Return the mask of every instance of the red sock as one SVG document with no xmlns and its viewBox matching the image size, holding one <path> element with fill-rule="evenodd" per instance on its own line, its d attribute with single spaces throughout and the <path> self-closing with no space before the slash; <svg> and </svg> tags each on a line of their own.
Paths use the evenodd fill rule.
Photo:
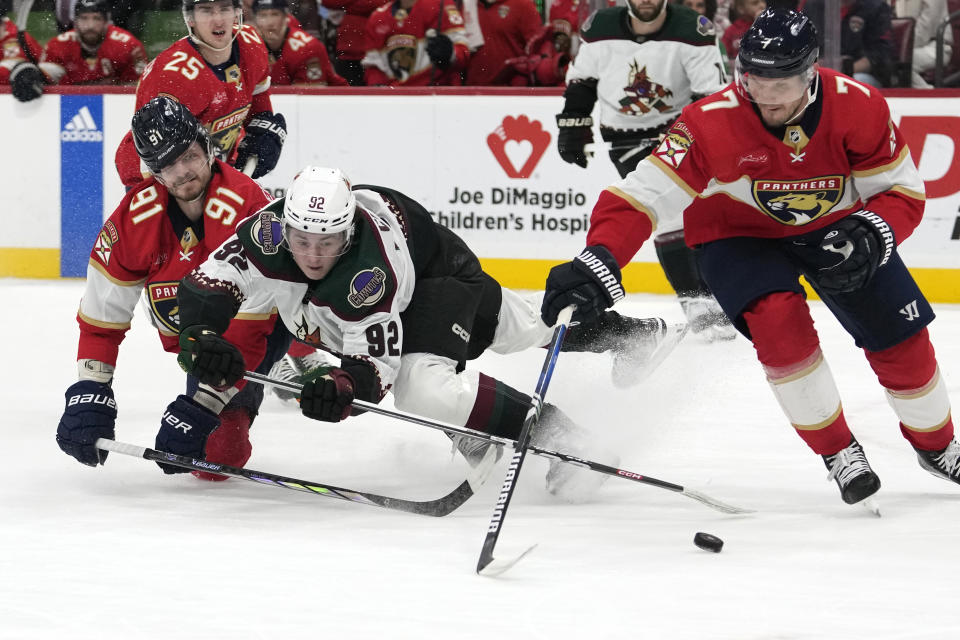
<svg viewBox="0 0 960 640">
<path fill-rule="evenodd" d="M 224 410 L 220 415 L 221 424 L 208 438 L 205 449 L 205 456 L 208 461 L 236 467 L 243 467 L 250 457 L 252 452 L 252 447 L 249 440 L 249 431 L 251 420 L 248 410 L 241 408 Z M 200 479 L 212 481 L 220 481 L 227 480 L 228 476 L 193 470 L 192 475 Z"/>
</svg>

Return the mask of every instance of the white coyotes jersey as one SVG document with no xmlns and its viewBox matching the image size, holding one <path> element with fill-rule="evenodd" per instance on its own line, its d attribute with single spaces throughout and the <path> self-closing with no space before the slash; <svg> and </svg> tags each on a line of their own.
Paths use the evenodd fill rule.
<svg viewBox="0 0 960 640">
<path fill-rule="evenodd" d="M 727 82 L 723 62 L 712 23 L 692 10 L 680 5 L 667 3 L 667 20 L 657 33 L 647 37 L 634 35 L 629 28 L 629 16 L 624 6 L 601 10 L 590 16 L 581 30 L 581 45 L 575 60 L 568 66 L 566 85 L 579 81 L 596 81 L 600 108 L 599 121 L 601 126 L 622 130 L 650 129 L 670 124 L 678 117 L 683 107 L 690 103 L 693 95 L 704 96 L 722 89 Z"/>
<path fill-rule="evenodd" d="M 368 361 L 376 367 L 382 391 L 386 391 L 396 378 L 400 363 L 400 348 L 373 348 L 369 334 L 382 335 L 386 347 L 403 345 L 401 314 L 408 306 L 415 287 L 414 266 L 400 221 L 377 192 L 356 189 L 358 225 L 350 251 L 341 258 L 327 277 L 321 281 L 304 282 L 302 274 L 296 277 L 276 261 L 286 249 L 262 243 L 267 226 L 279 233 L 280 215 L 270 217 L 270 211 L 282 212 L 282 200 L 275 201 L 237 232 L 254 238 L 255 248 L 244 247 L 243 252 L 248 268 L 239 270 L 233 263 L 235 250 L 217 252 L 200 267 L 201 275 L 207 280 L 225 282 L 235 286 L 234 294 L 243 300 L 237 315 L 249 317 L 266 317 L 276 310 L 287 328 L 300 340 L 341 356 L 349 356 Z M 227 249 L 236 238 L 224 244 Z"/>
</svg>

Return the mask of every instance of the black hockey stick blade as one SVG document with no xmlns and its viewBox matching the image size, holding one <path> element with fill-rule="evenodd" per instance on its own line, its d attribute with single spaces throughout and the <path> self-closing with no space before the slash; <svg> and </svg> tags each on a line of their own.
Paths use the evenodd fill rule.
<svg viewBox="0 0 960 640">
<path fill-rule="evenodd" d="M 214 473 L 327 497 L 421 515 L 440 517 L 450 514 L 466 502 L 474 493 L 469 481 L 465 481 L 448 494 L 434 500 L 421 501 L 407 500 L 336 487 L 332 485 L 304 480 L 243 468 L 219 464 L 200 459 L 159 451 L 114 440 L 99 438 L 94 446 L 100 449 L 193 470 Z"/>
</svg>

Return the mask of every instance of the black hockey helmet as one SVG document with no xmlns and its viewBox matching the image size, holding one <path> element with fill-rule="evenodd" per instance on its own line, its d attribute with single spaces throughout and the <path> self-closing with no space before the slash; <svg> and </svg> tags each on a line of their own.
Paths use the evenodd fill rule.
<svg viewBox="0 0 960 640">
<path fill-rule="evenodd" d="M 109 20 L 111 9 L 109 0 L 76 0 L 74 12 L 75 15 L 79 15 L 85 13 L 100 13 L 107 19 Z"/>
<path fill-rule="evenodd" d="M 186 107 L 170 97 L 161 95 L 152 99 L 138 110 L 132 118 L 131 127 L 135 147 L 139 156 L 149 169 L 156 174 L 180 157 L 194 141 L 198 142 L 210 158 L 211 153 L 209 137 L 206 130 Z"/>
<path fill-rule="evenodd" d="M 818 35 L 813 22 L 801 12 L 779 8 L 768 8 L 760 14 L 742 38 L 736 62 L 738 70 L 742 73 L 750 73 L 759 77 L 780 78 L 801 74 L 811 68 L 819 56 Z"/>
<path fill-rule="evenodd" d="M 260 10 L 273 9 L 277 9 L 283 11 L 289 11 L 289 4 L 288 0 L 253 0 L 253 2 L 251 10 L 255 13 Z"/>
</svg>

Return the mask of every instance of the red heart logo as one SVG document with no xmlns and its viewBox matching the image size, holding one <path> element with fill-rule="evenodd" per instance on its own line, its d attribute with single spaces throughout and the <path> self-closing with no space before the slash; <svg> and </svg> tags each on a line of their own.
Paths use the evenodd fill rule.
<svg viewBox="0 0 960 640">
<path fill-rule="evenodd" d="M 550 133 L 544 130 L 540 121 L 530 119 L 523 114 L 515 118 L 510 116 L 505 117 L 500 125 L 487 138 L 487 143 L 494 156 L 509 177 L 524 179 L 529 178 L 549 145 L 551 138 Z M 529 152 L 523 149 L 529 145 Z"/>
</svg>

